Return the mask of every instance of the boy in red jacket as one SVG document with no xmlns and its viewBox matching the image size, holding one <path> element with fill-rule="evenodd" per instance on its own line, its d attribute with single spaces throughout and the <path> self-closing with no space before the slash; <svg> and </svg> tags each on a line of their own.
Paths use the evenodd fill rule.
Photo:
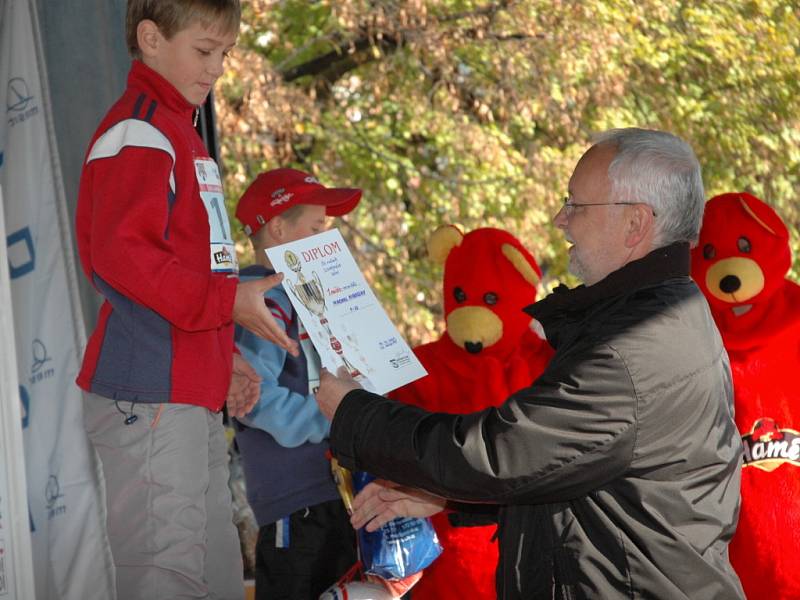
<svg viewBox="0 0 800 600">
<path fill-rule="evenodd" d="M 235 250 L 224 205 L 219 171 L 193 127 L 193 119 L 223 69 L 224 58 L 236 41 L 240 16 L 239 0 L 129 0 L 127 8 L 127 43 L 133 59 L 126 91 L 108 112 L 91 141 L 82 172 L 76 218 L 78 249 L 84 273 L 105 298 L 76 383 L 85 390 L 84 420 L 90 438 L 101 459 L 106 485 L 107 527 L 115 568 L 118 599 L 192 597 L 243 598 L 241 554 L 228 491 L 227 447 L 220 412 L 227 398 L 231 415 L 246 413 L 257 399 L 259 378 L 244 360 L 233 354 L 234 321 L 296 353 L 296 343 L 289 340 L 263 304 L 263 293 L 281 279 L 275 277 L 239 284 Z"/>
</svg>

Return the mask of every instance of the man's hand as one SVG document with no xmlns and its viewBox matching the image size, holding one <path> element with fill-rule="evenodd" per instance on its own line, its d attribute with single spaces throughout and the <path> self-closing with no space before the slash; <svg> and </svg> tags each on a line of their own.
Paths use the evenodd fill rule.
<svg viewBox="0 0 800 600">
<path fill-rule="evenodd" d="M 361 387 L 349 374 L 345 367 L 339 367 L 336 377 L 324 368 L 321 373 L 320 386 L 315 395 L 318 404 L 321 412 L 327 419 L 332 421 L 335 413 L 344 396 L 350 391 L 354 389 L 360 389 Z"/>
<path fill-rule="evenodd" d="M 240 282 L 237 286 L 233 309 L 233 321 L 259 336 L 285 349 L 294 356 L 299 356 L 299 347 L 297 342 L 291 339 L 277 322 L 264 302 L 264 293 L 279 284 L 283 278 L 283 274 L 277 274 L 258 280 Z"/>
<path fill-rule="evenodd" d="M 259 399 L 261 378 L 247 361 L 238 353 L 233 354 L 233 372 L 226 401 L 229 418 L 243 416 L 250 412 Z"/>
<path fill-rule="evenodd" d="M 353 503 L 353 512 L 350 519 L 353 527 L 357 529 L 365 526 L 368 532 L 375 531 L 384 524 L 398 517 L 429 517 L 444 509 L 446 501 L 445 499 L 414 488 L 404 487 L 385 480 L 376 480 L 366 485 L 364 489 L 355 496 Z"/>
</svg>

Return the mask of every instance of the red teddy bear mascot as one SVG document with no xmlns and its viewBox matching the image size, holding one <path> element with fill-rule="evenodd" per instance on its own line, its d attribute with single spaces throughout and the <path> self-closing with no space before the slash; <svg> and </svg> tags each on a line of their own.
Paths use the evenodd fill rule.
<svg viewBox="0 0 800 600">
<path fill-rule="evenodd" d="M 531 318 L 521 310 L 535 301 L 537 284 L 541 276 L 540 268 L 532 256 L 513 235 L 499 229 L 483 228 L 464 234 L 454 226 L 444 226 L 435 231 L 428 244 L 429 255 L 436 261 L 444 264 L 444 305 L 447 331 L 438 340 L 418 347 L 413 351 L 430 374 L 393 392 L 392 398 L 436 412 L 468 413 L 499 405 L 512 393 L 528 385 L 543 371 L 553 352 L 550 346 L 531 329 Z M 496 598 L 495 578 L 498 556 L 497 544 L 493 541 L 496 525 L 457 526 L 459 513 L 440 513 L 432 518 L 443 549 L 442 554 L 425 572 L 413 591 L 414 600 L 475 600 Z"/>
<path fill-rule="evenodd" d="M 742 504 L 738 527 L 730 548 L 731 562 L 738 573 L 747 596 L 753 600 L 800 599 L 800 425 L 800 286 L 784 278 L 792 261 L 787 228 L 773 209 L 757 198 L 747 193 L 728 193 L 713 198 L 707 203 L 698 245 L 692 252 L 692 275 L 707 297 L 730 358 L 734 384 L 735 418 L 743 439 Z"/>
</svg>

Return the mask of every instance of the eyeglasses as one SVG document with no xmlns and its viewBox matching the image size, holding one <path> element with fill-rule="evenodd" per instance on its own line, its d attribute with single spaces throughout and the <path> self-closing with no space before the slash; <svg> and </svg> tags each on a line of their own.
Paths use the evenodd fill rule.
<svg viewBox="0 0 800 600">
<path fill-rule="evenodd" d="M 614 202 L 592 203 L 576 203 L 572 202 L 569 196 L 563 198 L 562 209 L 567 217 L 571 216 L 578 207 L 594 206 L 623 205 L 631 205 L 646 204 L 641 202 Z M 656 216 L 655 210 L 650 207 L 654 217 Z"/>
</svg>

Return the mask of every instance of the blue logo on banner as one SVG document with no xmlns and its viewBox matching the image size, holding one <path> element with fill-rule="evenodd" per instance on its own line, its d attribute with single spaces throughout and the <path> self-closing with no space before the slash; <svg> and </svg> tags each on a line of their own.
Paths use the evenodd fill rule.
<svg viewBox="0 0 800 600">
<path fill-rule="evenodd" d="M 7 112 L 21 112 L 26 109 L 33 99 L 33 95 L 31 95 L 26 81 L 22 78 L 16 77 L 8 80 L 7 97 Z"/>
<path fill-rule="evenodd" d="M 45 495 L 46 507 L 48 511 L 48 519 L 51 519 L 56 516 L 66 513 L 67 509 L 63 502 L 59 502 L 59 499 L 64 498 L 64 494 L 61 493 L 60 486 L 57 476 L 51 474 L 48 479 L 45 489 Z"/>
<path fill-rule="evenodd" d="M 9 125 L 13 126 L 23 122 L 29 118 L 38 114 L 39 108 L 33 101 L 34 97 L 30 92 L 27 82 L 22 77 L 15 77 L 8 80 L 7 96 L 6 100 L 7 106 L 7 112 L 10 116 L 8 120 Z"/>
<path fill-rule="evenodd" d="M 29 422 L 30 398 L 28 392 L 24 386 L 20 385 L 19 387 L 21 404 L 22 420 L 22 429 L 28 428 Z"/>
<path fill-rule="evenodd" d="M 46 347 L 42 341 L 38 338 L 33 340 L 32 345 L 32 360 L 31 373 L 29 379 L 29 383 L 32 387 L 37 383 L 50 378 L 55 375 L 55 370 L 52 366 L 47 364 L 53 360 L 49 355 Z"/>
<path fill-rule="evenodd" d="M 25 227 L 7 236 L 7 245 L 8 249 L 10 278 L 15 279 L 33 271 L 35 267 L 35 250 L 31 233 L 29 228 Z M 18 252 L 22 253 L 17 264 L 12 261 L 13 247 L 18 244 L 24 244 L 25 248 Z"/>
</svg>

